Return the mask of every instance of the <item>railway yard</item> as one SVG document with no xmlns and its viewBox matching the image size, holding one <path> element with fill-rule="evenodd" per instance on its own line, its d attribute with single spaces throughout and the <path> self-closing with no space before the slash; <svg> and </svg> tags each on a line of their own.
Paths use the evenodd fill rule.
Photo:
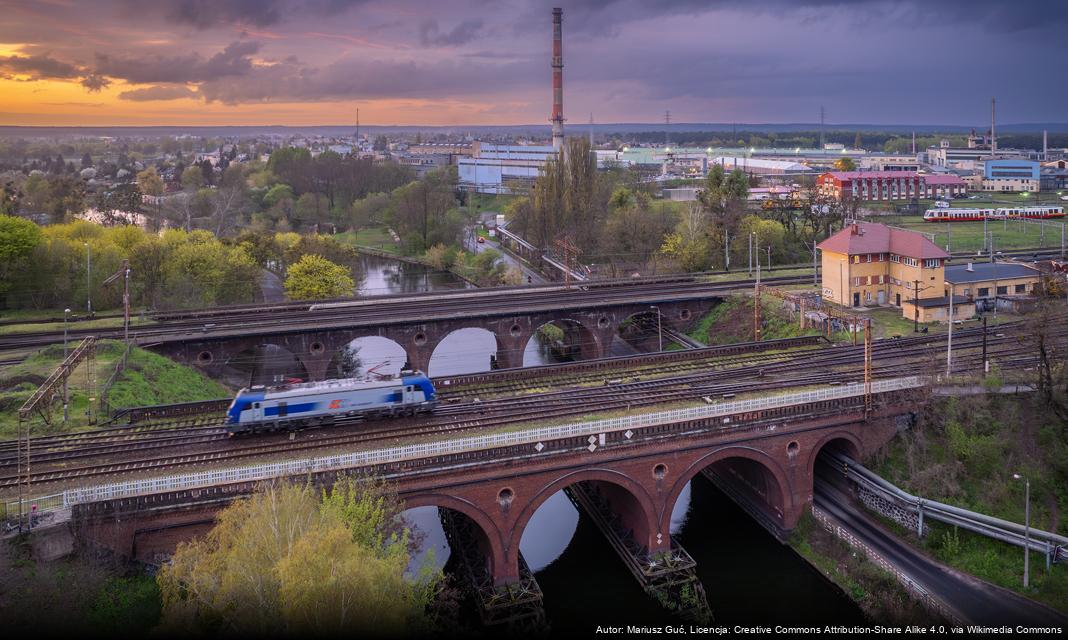
<svg viewBox="0 0 1068 640">
<path fill-rule="evenodd" d="M 612 416 L 639 408 L 649 411 L 713 403 L 760 394 L 765 396 L 817 387 L 864 381 L 864 346 L 834 346 L 818 336 L 583 361 L 573 363 L 434 378 L 440 402 L 433 416 L 365 422 L 357 418 L 339 420 L 334 426 L 306 429 L 292 434 L 278 433 L 229 438 L 221 423 L 227 400 L 142 409 L 119 417 L 111 425 L 95 431 L 33 438 L 31 480 L 34 496 L 117 480 L 225 466 L 281 460 L 295 455 L 326 454 L 522 429 L 564 419 L 583 420 Z M 1001 373 L 1033 367 L 1037 357 L 1024 322 L 1004 324 L 985 335 L 981 327 L 958 330 L 954 336 L 954 374 L 964 377 L 981 373 L 985 340 L 989 360 Z M 907 375 L 933 375 L 945 365 L 945 335 L 921 335 L 872 342 L 872 378 L 877 380 Z M 17 483 L 17 459 L 15 442 L 0 443 L 0 497 L 14 499 Z M 1056 328 L 1057 335 L 1068 332 L 1068 328 Z"/>
</svg>

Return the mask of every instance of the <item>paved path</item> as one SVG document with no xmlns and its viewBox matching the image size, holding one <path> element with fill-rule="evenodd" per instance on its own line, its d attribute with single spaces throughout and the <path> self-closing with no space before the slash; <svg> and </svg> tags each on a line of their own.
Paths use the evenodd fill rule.
<svg viewBox="0 0 1068 640">
<path fill-rule="evenodd" d="M 526 282 L 533 284 L 542 284 L 550 282 L 545 277 L 522 262 L 505 249 L 500 246 L 494 238 L 486 238 L 485 243 L 478 243 L 473 235 L 469 234 L 465 236 L 465 248 L 472 253 L 480 253 L 488 249 L 493 249 L 500 253 L 504 261 L 511 266 L 517 269 L 527 278 Z"/>
<path fill-rule="evenodd" d="M 260 286 L 264 302 L 269 303 L 284 302 L 285 298 L 283 284 L 279 277 L 269 270 L 263 269 L 261 272 L 261 277 Z"/>
<path fill-rule="evenodd" d="M 1005 589 L 995 586 L 942 565 L 888 531 L 862 508 L 857 506 L 850 493 L 842 488 L 840 483 L 845 481 L 838 472 L 821 463 L 818 468 L 814 496 L 814 503 L 882 556 L 954 609 L 966 623 L 998 626 L 1024 624 L 1068 626 L 1068 617 L 1038 603 Z M 1032 570 L 1042 570 L 1041 560 L 1036 564 L 1032 554 Z"/>
</svg>

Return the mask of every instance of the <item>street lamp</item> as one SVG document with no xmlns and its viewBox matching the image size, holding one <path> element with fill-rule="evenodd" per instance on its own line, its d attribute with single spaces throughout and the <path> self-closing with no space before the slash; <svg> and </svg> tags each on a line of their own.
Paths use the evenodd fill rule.
<svg viewBox="0 0 1068 640">
<path fill-rule="evenodd" d="M 662 330 L 661 311 L 658 305 L 650 305 L 650 309 L 656 309 L 657 313 L 658 327 L 658 351 L 663 351 Z"/>
<path fill-rule="evenodd" d="M 69 416 L 68 408 L 69 404 L 68 383 L 69 375 L 65 375 L 64 380 L 63 403 L 64 415 L 63 420 L 65 425 L 68 422 Z M 67 308 L 64 311 L 64 362 L 66 362 L 68 355 L 68 322 L 71 309 Z M 69 372 L 64 373 L 69 374 Z"/>
<path fill-rule="evenodd" d="M 1029 535 L 1030 529 L 1029 489 L 1029 480 L 1019 474 L 1013 474 L 1013 478 L 1017 480 L 1023 479 L 1025 482 L 1025 555 L 1023 585 L 1026 588 L 1029 584 L 1029 543 L 1030 539 Z"/>
</svg>

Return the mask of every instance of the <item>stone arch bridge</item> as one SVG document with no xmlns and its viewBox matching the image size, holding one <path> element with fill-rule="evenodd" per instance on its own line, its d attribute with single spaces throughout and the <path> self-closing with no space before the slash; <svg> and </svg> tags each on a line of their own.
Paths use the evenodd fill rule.
<svg viewBox="0 0 1068 640">
<path fill-rule="evenodd" d="M 459 514 L 471 524 L 487 577 L 496 587 L 520 582 L 519 546 L 526 526 L 541 504 L 561 489 L 579 487 L 587 494 L 596 496 L 636 553 L 650 559 L 674 549 L 669 528 L 674 505 L 685 485 L 699 473 L 707 475 L 771 531 L 783 537 L 794 528 L 812 501 L 814 470 L 819 452 L 832 447 L 860 460 L 885 445 L 911 416 L 918 400 L 913 390 L 878 393 L 871 412 L 865 413 L 863 396 L 805 403 L 579 437 L 565 437 L 532 446 L 505 447 L 478 454 L 460 453 L 374 467 L 371 471 L 392 481 L 408 507 L 433 506 Z M 72 518 L 74 533 L 84 541 L 126 556 L 151 562 L 172 553 L 176 542 L 204 533 L 213 523 L 215 512 L 234 498 L 249 493 L 258 485 L 253 482 L 233 483 L 76 505 Z M 337 471 L 314 476 L 319 483 L 330 484 Z"/>
<path fill-rule="evenodd" d="M 621 326 L 629 319 L 641 315 L 659 321 L 664 329 L 684 331 L 721 301 L 721 296 L 693 292 L 686 297 L 648 302 L 573 303 L 552 309 L 501 311 L 486 312 L 473 308 L 470 314 L 449 313 L 418 318 L 403 318 L 374 321 L 354 316 L 351 322 L 332 320 L 329 325 L 260 327 L 240 330 L 188 332 L 145 341 L 142 345 L 180 362 L 197 366 L 216 378 L 228 364 L 242 354 L 270 344 L 292 353 L 304 369 L 309 380 L 323 380 L 345 346 L 355 339 L 376 336 L 392 340 L 403 348 L 410 368 L 429 372 L 430 359 L 437 346 L 452 332 L 468 328 L 485 329 L 494 335 L 496 342 L 496 360 L 500 368 L 522 367 L 525 348 L 539 327 L 554 322 L 574 327 L 578 331 L 583 359 L 604 357 Z"/>
</svg>

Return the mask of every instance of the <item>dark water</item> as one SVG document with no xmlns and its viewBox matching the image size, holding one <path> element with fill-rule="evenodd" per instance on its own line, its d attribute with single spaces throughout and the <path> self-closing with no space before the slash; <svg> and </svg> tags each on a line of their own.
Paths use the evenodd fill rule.
<svg viewBox="0 0 1068 640">
<path fill-rule="evenodd" d="M 825 623 L 862 623 L 861 610 L 789 548 L 779 542 L 700 475 L 682 492 L 673 513 L 671 533 L 695 560 L 716 624 Z M 597 625 L 614 626 L 634 624 L 658 626 L 681 623 L 645 593 L 591 521 L 578 511 L 562 491 L 548 499 L 533 516 L 522 537 L 520 549 L 543 590 L 546 614 L 553 629 L 592 632 Z M 411 293 L 467 286 L 453 275 L 393 261 L 366 257 L 360 294 Z M 496 352 L 496 338 L 484 329 L 462 329 L 449 334 L 433 352 L 429 374 L 439 376 L 490 370 L 490 356 Z M 412 563 L 417 566 L 431 553 L 437 566 L 443 567 L 451 554 L 435 507 L 426 507 L 407 511 L 406 515 L 423 537 L 422 549 Z M 354 340 L 363 370 L 374 367 L 380 373 L 398 373 L 406 359 L 402 347 L 387 339 L 374 337 Z M 556 360 L 537 339 L 530 340 L 524 354 L 524 366 L 550 363 Z M 617 338 L 611 349 L 613 355 L 631 354 L 635 350 Z"/>
<path fill-rule="evenodd" d="M 770 535 L 709 482 L 699 475 L 681 495 L 673 514 L 672 533 L 694 559 L 716 624 L 859 624 L 864 620 L 858 607 L 789 548 Z M 592 633 L 596 626 L 622 626 L 630 624 L 658 626 L 683 623 L 645 593 L 591 521 L 576 510 L 562 492 L 545 502 L 531 520 L 522 538 L 521 550 L 543 590 L 546 614 L 553 629 Z M 434 507 L 406 511 L 417 528 L 426 533 L 424 552 L 433 547 L 437 566 L 444 566 L 450 552 Z"/>
<path fill-rule="evenodd" d="M 433 270 L 420 265 L 372 256 L 362 255 L 360 259 L 361 272 L 357 285 L 357 295 L 361 296 L 415 293 L 445 289 L 459 289 L 471 287 L 466 282 L 450 272 Z"/>
</svg>

